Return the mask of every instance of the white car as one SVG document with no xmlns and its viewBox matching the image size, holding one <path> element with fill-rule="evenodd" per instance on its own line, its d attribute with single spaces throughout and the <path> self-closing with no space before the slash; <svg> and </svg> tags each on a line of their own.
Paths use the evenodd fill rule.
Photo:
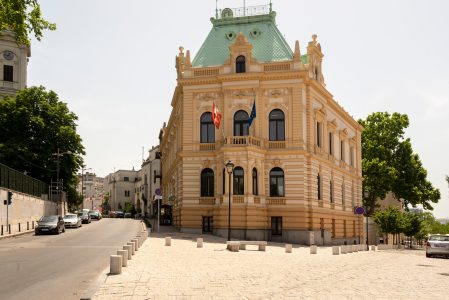
<svg viewBox="0 0 449 300">
<path fill-rule="evenodd" d="M 78 228 L 82 226 L 81 221 L 81 219 L 77 216 L 79 215 L 73 214 L 67 214 L 63 217 L 64 221 L 65 227 L 73 227 Z"/>
<path fill-rule="evenodd" d="M 445 256 L 449 257 L 449 234 L 434 234 L 430 235 L 426 244 L 426 257 L 439 256 Z"/>
</svg>

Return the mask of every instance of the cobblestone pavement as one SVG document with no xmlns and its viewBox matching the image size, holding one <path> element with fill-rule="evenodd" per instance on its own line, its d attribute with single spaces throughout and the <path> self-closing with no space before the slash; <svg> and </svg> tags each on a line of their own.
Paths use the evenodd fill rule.
<svg viewBox="0 0 449 300">
<path fill-rule="evenodd" d="M 423 251 L 399 250 L 361 252 L 334 256 L 330 247 L 319 247 L 317 255 L 310 255 L 309 248 L 295 245 L 291 254 L 285 253 L 284 244 L 270 243 L 265 252 L 257 251 L 257 246 L 247 246 L 247 250 L 232 252 L 225 250 L 225 240 L 217 237 L 204 236 L 204 248 L 196 248 L 196 235 L 177 233 L 153 234 L 136 253 L 120 275 L 108 276 L 92 299 L 283 299 L 408 299 L 412 298 L 427 299 L 449 299 L 449 259 L 426 258 Z M 172 236 L 172 246 L 165 246 L 164 236 Z"/>
</svg>

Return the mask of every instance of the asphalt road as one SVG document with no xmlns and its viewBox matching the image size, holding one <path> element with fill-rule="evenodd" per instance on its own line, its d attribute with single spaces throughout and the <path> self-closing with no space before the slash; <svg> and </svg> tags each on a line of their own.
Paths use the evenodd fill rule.
<svg viewBox="0 0 449 300">
<path fill-rule="evenodd" d="M 32 234 L 8 239 L 0 240 L 0 299 L 78 299 L 87 298 L 92 295 L 104 270 L 109 267 L 109 255 L 114 254 L 125 244 L 139 232 L 141 228 L 140 221 L 129 219 L 109 219 L 105 218 L 99 221 L 94 221 L 90 224 L 85 224 L 79 229 L 66 229 L 66 232 L 59 235 L 42 235 L 36 236 Z"/>
</svg>

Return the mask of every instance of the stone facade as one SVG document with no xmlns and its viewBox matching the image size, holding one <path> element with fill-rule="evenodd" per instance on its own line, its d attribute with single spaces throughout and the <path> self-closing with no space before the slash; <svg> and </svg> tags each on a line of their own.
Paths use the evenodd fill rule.
<svg viewBox="0 0 449 300">
<path fill-rule="evenodd" d="M 361 134 L 363 129 L 334 99 L 325 86 L 322 68 L 323 52 L 315 34 L 308 44 L 306 55 L 302 55 L 297 41 L 291 57 L 280 61 L 259 61 L 257 57 L 259 41 L 252 36 L 254 32 L 239 32 L 228 48 L 229 55 L 222 65 L 195 67 L 190 61 L 190 52 L 181 48 L 176 60 L 178 79 L 171 103 L 172 111 L 167 126 L 163 129 L 161 142 L 163 203 L 172 206 L 174 225 L 184 232 L 196 233 L 209 232 L 221 236 L 227 236 L 229 204 L 231 204 L 231 219 L 232 239 L 265 240 L 306 244 L 327 244 L 360 243 L 362 236 L 363 217 L 354 215 L 353 207 L 361 204 L 362 195 L 361 152 Z M 254 27 L 275 26 L 273 11 L 267 16 L 245 16 L 244 25 Z M 220 22 L 212 20 L 214 27 L 235 26 L 243 22 L 243 18 L 228 18 Z M 220 110 L 222 117 L 219 129 L 210 126 L 213 104 Z M 230 184 L 225 165 L 229 160 L 236 166 Z M 245 124 L 255 105 L 257 113 L 250 128 Z M 207 53 L 203 44 L 201 55 L 215 55 L 212 51 Z M 260 30 L 258 38 L 263 38 L 264 30 Z M 284 40 L 280 32 L 276 39 Z M 231 189 L 231 203 L 228 200 Z"/>
<path fill-rule="evenodd" d="M 121 210 L 125 209 L 125 203 L 128 202 L 132 203 L 134 201 L 135 189 L 135 183 L 138 179 L 138 171 L 130 170 L 119 170 L 114 173 L 107 175 L 104 180 L 104 188 L 105 192 L 109 195 L 109 204 L 112 211 Z"/>
</svg>

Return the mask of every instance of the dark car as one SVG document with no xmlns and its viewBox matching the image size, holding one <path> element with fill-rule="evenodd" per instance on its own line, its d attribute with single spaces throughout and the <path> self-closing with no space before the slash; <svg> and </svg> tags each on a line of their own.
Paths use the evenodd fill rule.
<svg viewBox="0 0 449 300">
<path fill-rule="evenodd" d="M 78 217 L 81 219 L 82 223 L 91 223 L 91 218 L 88 212 L 89 211 L 82 211 L 78 213 Z"/>
<path fill-rule="evenodd" d="M 124 218 L 125 216 L 124 212 L 122 211 L 116 211 L 115 213 L 115 217 L 118 218 Z"/>
<path fill-rule="evenodd" d="M 101 213 L 97 210 L 90 210 L 88 213 L 92 220 L 100 220 L 102 217 Z"/>
<path fill-rule="evenodd" d="M 50 216 L 45 216 L 41 217 L 39 221 L 38 220 L 37 225 L 35 228 L 35 234 L 38 235 L 42 233 L 51 233 L 60 234 L 61 232 L 65 232 L 65 228 L 64 221 L 62 217 L 63 216 L 55 215 L 48 215 Z"/>
</svg>

